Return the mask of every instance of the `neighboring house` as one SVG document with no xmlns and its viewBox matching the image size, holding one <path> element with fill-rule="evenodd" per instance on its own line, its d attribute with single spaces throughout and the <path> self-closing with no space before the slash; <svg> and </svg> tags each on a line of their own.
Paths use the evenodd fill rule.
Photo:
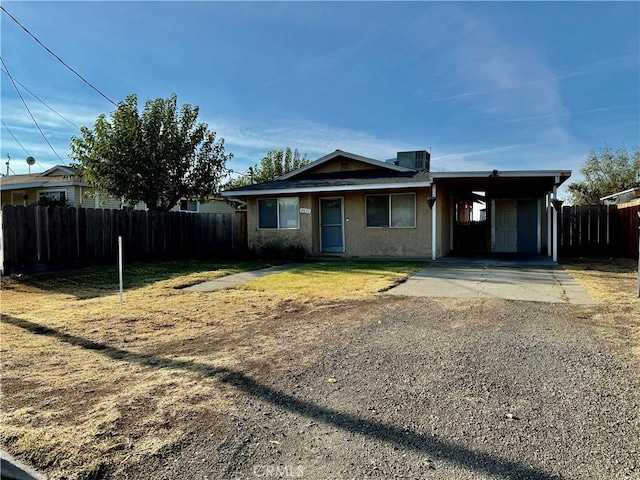
<svg viewBox="0 0 640 480">
<path fill-rule="evenodd" d="M 37 203 L 43 196 L 60 201 L 65 201 L 68 206 L 75 207 L 111 209 L 122 209 L 122 200 L 98 195 L 90 185 L 83 181 L 75 169 L 65 166 L 58 165 L 42 173 L 34 174 L 9 175 L 0 177 L 0 193 L 2 205 L 28 205 Z M 196 213 L 232 213 L 236 210 L 224 200 L 214 200 L 204 203 L 183 199 L 171 210 Z M 146 209 L 146 205 L 142 203 L 135 206 L 136 209 Z"/>
<path fill-rule="evenodd" d="M 450 254 L 505 252 L 552 255 L 557 260 L 557 242 L 553 243 L 550 232 L 557 231 L 557 215 L 551 213 L 550 200 L 555 197 L 558 187 L 570 177 L 571 171 L 515 171 L 429 172 L 429 155 L 427 151 L 399 152 L 396 162 L 384 162 L 342 151 L 336 151 L 273 181 L 238 188 L 222 192 L 223 197 L 247 203 L 248 239 L 249 247 L 255 249 L 271 243 L 302 245 L 312 255 L 334 254 L 351 257 L 414 257 L 435 258 Z M 467 207 L 478 200 L 486 204 L 486 218 L 474 222 Z"/>
<path fill-rule="evenodd" d="M 638 186 L 600 198 L 601 201 L 606 205 L 617 205 L 631 202 L 640 204 L 640 186 Z"/>
</svg>

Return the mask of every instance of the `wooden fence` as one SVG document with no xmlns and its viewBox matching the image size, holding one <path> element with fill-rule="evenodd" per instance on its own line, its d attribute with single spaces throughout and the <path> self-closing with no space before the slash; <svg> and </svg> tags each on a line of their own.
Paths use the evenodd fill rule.
<svg viewBox="0 0 640 480">
<path fill-rule="evenodd" d="M 559 221 L 559 233 L 560 255 L 565 257 L 588 256 L 609 256 L 613 257 L 638 258 L 638 231 L 639 221 L 637 213 L 640 209 L 640 205 L 627 206 L 623 205 L 589 205 L 585 206 L 563 206 Z"/>
<path fill-rule="evenodd" d="M 193 214 L 177 212 L 169 212 L 53 207 L 34 206 L 2 206 L 2 251 L 4 259 L 3 274 L 49 267 L 96 264 L 116 259 L 118 235 L 123 237 L 124 257 L 126 262 L 157 259 L 190 258 L 202 258 L 235 249 L 246 249 L 246 212 L 218 214 Z"/>
</svg>

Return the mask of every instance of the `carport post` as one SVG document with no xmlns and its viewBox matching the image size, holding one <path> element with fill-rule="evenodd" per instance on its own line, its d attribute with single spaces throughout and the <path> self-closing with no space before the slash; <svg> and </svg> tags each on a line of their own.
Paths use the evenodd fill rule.
<svg viewBox="0 0 640 480">
<path fill-rule="evenodd" d="M 548 193 L 546 197 L 547 201 L 547 241 L 547 256 L 550 257 L 552 256 L 552 216 L 551 195 Z"/>
<path fill-rule="evenodd" d="M 436 227 L 437 223 L 436 218 L 437 206 L 434 204 L 431 209 L 432 223 L 432 260 L 436 260 L 437 252 L 436 244 L 437 240 L 437 236 Z M 431 195 L 434 200 L 436 197 L 436 186 L 434 182 L 431 187 L 432 187 L 432 191 Z"/>
<path fill-rule="evenodd" d="M 557 263 L 558 259 L 558 212 L 554 205 L 553 212 L 553 236 L 552 240 L 553 244 L 553 262 Z M 557 200 L 557 185 L 553 185 L 553 200 Z"/>
</svg>

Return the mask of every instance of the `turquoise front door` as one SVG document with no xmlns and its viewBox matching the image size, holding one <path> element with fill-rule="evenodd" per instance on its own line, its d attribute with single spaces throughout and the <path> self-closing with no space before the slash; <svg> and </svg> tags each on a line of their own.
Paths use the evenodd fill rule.
<svg viewBox="0 0 640 480">
<path fill-rule="evenodd" d="M 344 253 L 343 218 L 343 203 L 342 198 L 329 198 L 327 199 L 320 199 L 320 233 L 321 237 L 320 242 L 321 252 L 326 253 Z"/>
</svg>

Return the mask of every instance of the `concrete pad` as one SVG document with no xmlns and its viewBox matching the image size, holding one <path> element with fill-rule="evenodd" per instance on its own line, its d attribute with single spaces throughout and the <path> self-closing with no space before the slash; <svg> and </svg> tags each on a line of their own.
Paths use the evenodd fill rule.
<svg viewBox="0 0 640 480">
<path fill-rule="evenodd" d="M 46 475 L 37 471 L 31 467 L 18 460 L 2 449 L 0 449 L 0 476 L 2 480 L 47 480 Z"/>
<path fill-rule="evenodd" d="M 258 270 L 243 272 L 218 278 L 214 280 L 205 282 L 185 288 L 184 291 L 189 291 L 210 292 L 231 287 L 272 274 L 280 273 L 302 267 L 305 263 L 289 263 Z"/>
<path fill-rule="evenodd" d="M 403 283 L 387 291 L 388 294 L 431 297 L 468 298 L 495 298 L 556 303 L 589 304 L 596 303 L 577 282 L 558 265 L 544 257 L 536 257 L 518 260 L 510 260 L 486 258 L 446 257 L 433 262 L 426 268 L 419 271 Z"/>
</svg>

